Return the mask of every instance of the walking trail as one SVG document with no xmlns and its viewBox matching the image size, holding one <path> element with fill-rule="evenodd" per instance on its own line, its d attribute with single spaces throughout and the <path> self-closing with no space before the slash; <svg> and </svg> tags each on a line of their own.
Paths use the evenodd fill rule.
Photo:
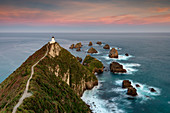
<svg viewBox="0 0 170 113">
<path fill-rule="evenodd" d="M 30 85 L 30 80 L 31 80 L 34 73 L 34 67 L 43 59 L 47 56 L 49 49 L 48 51 L 48 47 L 49 43 L 47 46 L 47 50 L 44 56 L 37 62 L 31 67 L 31 75 L 27 82 L 25 90 L 22 96 L 19 100 L 19 101 L 14 107 L 12 113 L 16 113 L 17 109 L 22 103 L 24 99 L 31 96 L 33 94 L 29 93 L 28 94 L 29 83 Z"/>
</svg>

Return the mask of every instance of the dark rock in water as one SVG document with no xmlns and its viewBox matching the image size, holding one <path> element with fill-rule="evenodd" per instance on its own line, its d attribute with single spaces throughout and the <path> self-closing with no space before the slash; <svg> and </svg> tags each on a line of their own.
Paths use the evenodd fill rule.
<svg viewBox="0 0 170 113">
<path fill-rule="evenodd" d="M 93 45 L 92 42 L 91 43 L 90 41 L 88 46 L 92 46 Z"/>
<path fill-rule="evenodd" d="M 110 71 L 114 73 L 126 73 L 127 72 L 124 68 L 123 70 L 123 66 L 120 64 L 116 62 L 112 62 L 110 65 Z"/>
<path fill-rule="evenodd" d="M 152 92 L 156 92 L 157 91 L 153 88 L 150 88 L 151 93 Z"/>
<path fill-rule="evenodd" d="M 101 45 L 103 43 L 99 41 L 95 44 Z"/>
<path fill-rule="evenodd" d="M 69 48 L 69 49 L 73 49 L 74 48 L 74 44 L 72 44 Z"/>
<path fill-rule="evenodd" d="M 128 52 L 127 54 L 126 52 L 125 56 L 129 56 Z"/>
<path fill-rule="evenodd" d="M 82 62 L 82 58 L 80 57 L 76 57 L 79 62 Z"/>
<path fill-rule="evenodd" d="M 128 80 L 123 80 L 122 84 L 122 88 L 134 87 L 130 84 L 132 83 Z"/>
<path fill-rule="evenodd" d="M 136 84 L 136 87 L 140 87 L 140 85 L 138 84 Z"/>
<path fill-rule="evenodd" d="M 128 87 L 127 94 L 127 95 L 136 96 L 138 95 L 136 89 L 132 87 Z"/>
<path fill-rule="evenodd" d="M 87 54 L 88 53 L 98 53 L 97 50 L 92 47 L 88 50 Z"/>
<path fill-rule="evenodd" d="M 110 49 L 110 46 L 107 44 L 102 48 L 106 49 Z"/>
<path fill-rule="evenodd" d="M 76 51 L 81 51 L 81 49 L 79 48 L 77 48 Z"/>
<path fill-rule="evenodd" d="M 118 58 L 118 51 L 114 48 L 112 48 L 109 53 L 109 57 L 112 58 Z"/>
<path fill-rule="evenodd" d="M 80 42 L 76 44 L 74 48 L 81 48 L 82 46 L 81 42 Z"/>
</svg>

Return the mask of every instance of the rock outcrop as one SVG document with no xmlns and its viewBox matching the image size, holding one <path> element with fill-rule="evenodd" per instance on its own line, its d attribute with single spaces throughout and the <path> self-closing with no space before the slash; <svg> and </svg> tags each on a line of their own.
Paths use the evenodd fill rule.
<svg viewBox="0 0 170 113">
<path fill-rule="evenodd" d="M 122 88 L 125 88 L 134 87 L 130 84 L 132 83 L 128 80 L 123 80 L 122 84 Z"/>
<path fill-rule="evenodd" d="M 74 48 L 74 44 L 72 44 L 69 48 L 69 49 L 73 49 Z"/>
<path fill-rule="evenodd" d="M 88 53 L 98 53 L 97 50 L 92 47 L 88 50 L 87 54 Z"/>
<path fill-rule="evenodd" d="M 76 57 L 79 62 L 82 62 L 82 58 L 80 57 Z"/>
<path fill-rule="evenodd" d="M 76 51 L 81 51 L 81 49 L 79 48 L 77 48 Z"/>
<path fill-rule="evenodd" d="M 153 88 L 150 88 L 151 93 L 152 92 L 156 92 L 157 91 Z"/>
<path fill-rule="evenodd" d="M 107 44 L 102 48 L 106 49 L 110 49 L 110 46 Z"/>
<path fill-rule="evenodd" d="M 93 45 L 92 42 L 89 42 L 88 46 L 92 46 Z"/>
<path fill-rule="evenodd" d="M 127 94 L 128 95 L 135 96 L 139 95 L 137 93 L 137 90 L 136 89 L 132 87 L 128 87 Z"/>
<path fill-rule="evenodd" d="M 74 47 L 75 48 L 81 48 L 82 46 L 81 42 L 77 43 Z"/>
<path fill-rule="evenodd" d="M 123 66 L 120 64 L 116 62 L 112 62 L 110 65 L 110 71 L 114 73 L 126 73 L 127 72 L 124 68 L 123 70 Z"/>
<path fill-rule="evenodd" d="M 112 58 L 118 58 L 118 51 L 114 48 L 112 48 L 109 53 L 109 57 Z"/>
<path fill-rule="evenodd" d="M 126 52 L 125 56 L 129 56 L 128 52 L 127 54 Z"/>
<path fill-rule="evenodd" d="M 136 84 L 136 87 L 140 87 L 140 85 L 138 84 Z"/>
<path fill-rule="evenodd" d="M 95 44 L 101 45 L 103 43 L 99 41 Z"/>
<path fill-rule="evenodd" d="M 104 67 L 102 63 L 103 62 L 101 62 L 95 58 L 90 56 L 91 55 L 87 55 L 84 60 L 83 63 L 84 66 L 88 68 L 87 69 L 91 70 L 89 71 L 93 73 L 99 73 L 97 74 L 103 73 L 103 69 Z"/>
</svg>

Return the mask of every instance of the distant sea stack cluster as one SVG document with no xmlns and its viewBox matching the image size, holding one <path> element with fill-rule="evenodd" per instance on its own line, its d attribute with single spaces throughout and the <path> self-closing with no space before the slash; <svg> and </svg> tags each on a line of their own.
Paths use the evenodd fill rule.
<svg viewBox="0 0 170 113">
<path fill-rule="evenodd" d="M 123 65 L 122 65 L 117 62 L 112 62 L 110 65 L 110 72 L 115 73 L 113 74 L 120 73 L 126 73 L 127 72 L 126 69 L 123 68 Z M 117 58 L 115 59 L 119 58 L 118 52 L 117 49 L 113 48 L 111 50 L 110 49 L 110 45 L 109 44 L 105 44 L 103 47 L 103 49 L 110 50 L 108 56 L 110 57 L 108 58 Z M 98 51 L 93 47 L 93 43 L 90 41 L 88 45 L 89 47 L 90 45 L 89 51 L 88 49 L 87 53 L 95 54 L 93 53 L 98 53 Z M 82 48 L 82 45 L 80 41 L 79 44 L 78 42 L 75 46 L 74 44 L 70 45 L 69 49 L 74 49 L 75 47 L 76 51 L 81 51 L 80 48 Z M 100 46 L 103 44 L 101 41 L 97 41 L 96 44 Z M 127 56 L 128 56 L 128 53 L 124 54 Z M 107 70 L 106 68 L 105 70 Z"/>
</svg>

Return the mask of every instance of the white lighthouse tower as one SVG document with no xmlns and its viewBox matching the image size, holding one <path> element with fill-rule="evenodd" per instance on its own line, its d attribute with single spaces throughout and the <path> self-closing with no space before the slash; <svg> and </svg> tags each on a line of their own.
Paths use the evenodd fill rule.
<svg viewBox="0 0 170 113">
<path fill-rule="evenodd" d="M 50 42 L 50 44 L 56 43 L 55 42 L 54 36 L 53 35 L 52 38 Z"/>
</svg>

